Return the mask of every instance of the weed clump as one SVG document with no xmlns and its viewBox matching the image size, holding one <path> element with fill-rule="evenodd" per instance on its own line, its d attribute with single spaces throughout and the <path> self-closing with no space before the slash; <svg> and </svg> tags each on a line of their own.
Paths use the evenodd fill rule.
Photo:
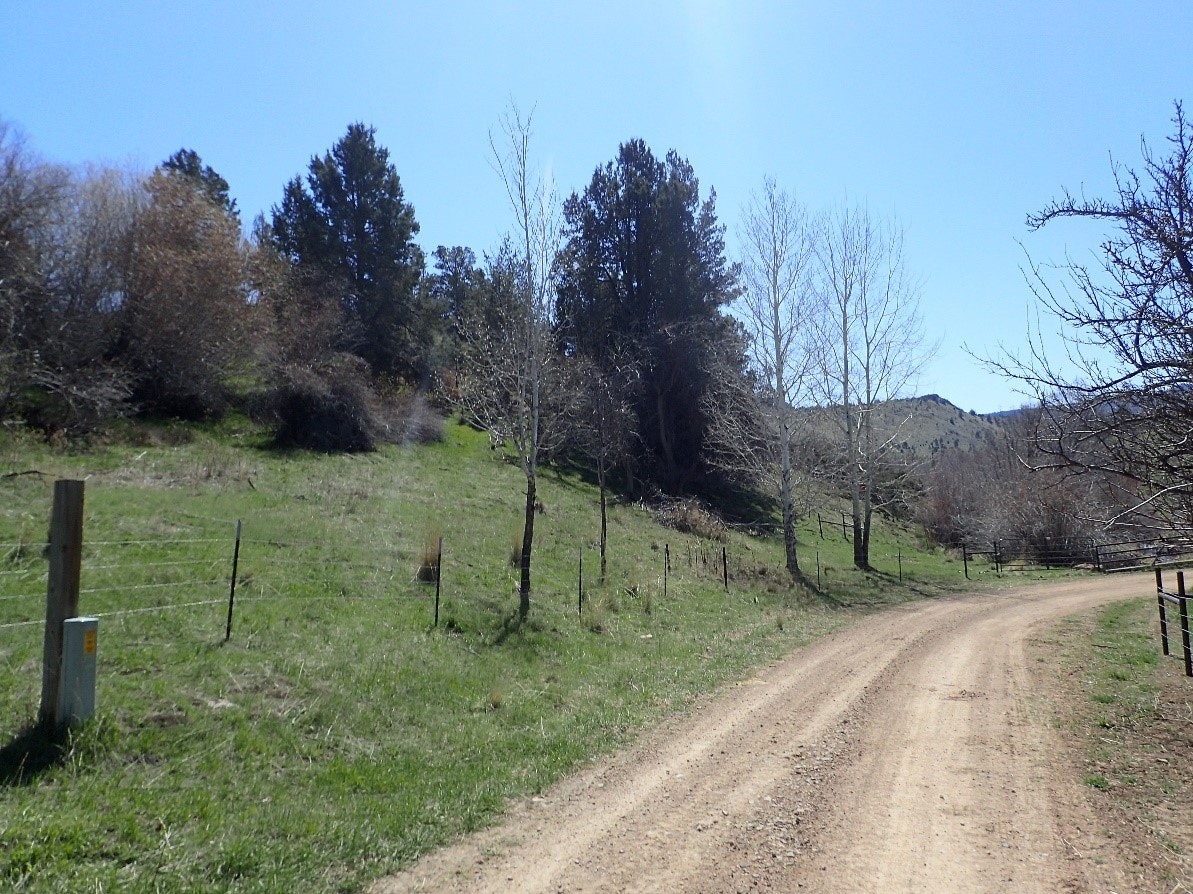
<svg viewBox="0 0 1193 894">
<path fill-rule="evenodd" d="M 652 513 L 658 523 L 683 533 L 691 534 L 700 538 L 722 542 L 727 540 L 727 528 L 723 521 L 694 498 L 666 502 L 654 508 Z"/>
<path fill-rule="evenodd" d="M 420 562 L 416 576 L 418 580 L 425 582 L 434 582 L 439 578 L 440 563 L 441 536 L 438 526 L 432 525 L 425 530 L 420 555 Z"/>
</svg>

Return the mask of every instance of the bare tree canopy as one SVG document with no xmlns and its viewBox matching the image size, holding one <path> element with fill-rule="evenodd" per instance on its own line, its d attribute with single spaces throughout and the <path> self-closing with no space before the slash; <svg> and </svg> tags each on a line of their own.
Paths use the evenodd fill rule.
<svg viewBox="0 0 1193 894">
<path fill-rule="evenodd" d="M 796 521 L 795 480 L 800 473 L 792 462 L 793 432 L 796 418 L 793 410 L 807 397 L 813 338 L 815 238 L 814 226 L 805 207 L 767 178 L 760 193 L 753 195 L 744 213 L 741 226 L 745 290 L 738 306 L 750 341 L 749 360 L 761 379 L 757 424 L 749 431 L 740 430 L 744 420 L 727 404 L 724 412 L 710 415 L 729 424 L 716 427 L 709 440 L 713 446 L 723 443 L 737 454 L 756 445 L 757 469 L 765 478 L 776 481 L 783 522 L 786 568 L 793 577 L 799 573 L 795 525 Z M 731 436 L 717 438 L 723 431 Z"/>
<path fill-rule="evenodd" d="M 490 135 L 493 163 L 505 189 L 514 218 L 513 232 L 492 273 L 493 282 L 508 287 L 508 298 L 492 305 L 488 325 L 475 333 L 460 365 L 460 406 L 464 416 L 492 433 L 498 440 L 512 444 L 527 481 L 520 565 L 519 620 L 525 621 L 530 610 L 532 552 L 539 462 L 552 436 L 561 430 L 552 423 L 560 393 L 551 327 L 555 280 L 555 263 L 560 231 L 558 204 L 551 179 L 534 168 L 531 155 L 532 117 L 511 106 L 500 122 L 500 133 Z"/>
<path fill-rule="evenodd" d="M 879 404 L 899 396 L 918 372 L 925 357 L 922 320 L 918 306 L 918 287 L 909 274 L 905 262 L 903 233 L 895 224 L 874 219 L 864 206 L 844 206 L 826 216 L 817 246 L 821 299 L 824 303 L 819 319 L 817 384 L 821 401 L 838 423 L 845 450 L 843 471 L 852 503 L 854 562 L 859 568 L 869 567 L 869 541 L 880 465 L 895 439 L 896 431 L 879 430 L 874 411 Z"/>
<path fill-rule="evenodd" d="M 1102 520 L 1186 530 L 1193 521 L 1193 275 L 1193 130 L 1176 103 L 1166 155 L 1156 155 L 1145 139 L 1141 141 L 1142 171 L 1114 164 L 1115 195 L 1111 200 L 1078 198 L 1067 192 L 1026 221 L 1034 230 L 1066 218 L 1106 222 L 1116 230 L 1100 246 L 1100 262 L 1092 267 L 1068 259 L 1060 268 L 1065 278 L 1055 284 L 1041 265 L 1031 263 L 1027 279 L 1040 304 L 1066 326 L 1066 363 L 1063 370 L 1034 339 L 1029 359 L 1005 358 L 992 364 L 1032 389 L 1042 406 L 1036 442 L 1048 457 L 1041 465 L 1103 473 L 1130 506 Z"/>
</svg>

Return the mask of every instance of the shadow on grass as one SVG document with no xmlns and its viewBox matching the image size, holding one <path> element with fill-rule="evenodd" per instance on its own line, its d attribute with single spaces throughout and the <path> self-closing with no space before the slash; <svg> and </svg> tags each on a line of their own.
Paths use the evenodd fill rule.
<svg viewBox="0 0 1193 894">
<path fill-rule="evenodd" d="M 549 632 L 558 633 L 555 627 L 548 631 L 539 620 L 532 615 L 522 621 L 516 608 L 502 620 L 498 628 L 491 639 L 487 640 L 488 645 L 494 647 L 502 647 L 508 644 L 515 647 L 524 648 L 535 648 L 538 642 L 538 635 L 545 634 Z"/>
<path fill-rule="evenodd" d="M 0 786 L 14 787 L 30 784 L 46 772 L 65 763 L 70 753 L 71 737 L 69 731 L 50 728 L 36 722 L 30 722 L 24 726 L 10 742 L 0 748 Z"/>
</svg>

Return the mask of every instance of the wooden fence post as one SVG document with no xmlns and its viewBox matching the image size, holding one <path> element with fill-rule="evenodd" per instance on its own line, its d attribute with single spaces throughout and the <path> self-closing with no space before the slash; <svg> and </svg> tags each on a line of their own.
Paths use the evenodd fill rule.
<svg viewBox="0 0 1193 894">
<path fill-rule="evenodd" d="M 970 578 L 968 567 L 968 557 L 967 544 L 964 540 L 962 544 L 963 556 L 964 576 L 968 581 Z"/>
<path fill-rule="evenodd" d="M 583 546 L 578 547 L 578 617 L 582 616 L 583 604 Z"/>
<path fill-rule="evenodd" d="M 43 654 L 43 681 L 39 723 L 46 728 L 57 725 L 63 644 L 63 622 L 78 615 L 84 511 L 84 482 L 79 480 L 57 480 L 54 486 L 48 549 L 48 582 Z"/>
<path fill-rule="evenodd" d="M 723 545 L 722 550 L 723 575 L 725 592 L 729 591 L 728 579 L 727 548 Z"/>
</svg>

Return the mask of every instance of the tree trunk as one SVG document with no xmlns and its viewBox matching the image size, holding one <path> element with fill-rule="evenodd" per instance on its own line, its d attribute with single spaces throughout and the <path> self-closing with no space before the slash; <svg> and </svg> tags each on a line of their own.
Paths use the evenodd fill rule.
<svg viewBox="0 0 1193 894">
<path fill-rule="evenodd" d="M 792 470 L 790 454 L 790 433 L 787 421 L 783 420 L 781 424 L 781 448 L 782 453 L 781 484 L 781 496 L 783 519 L 783 528 L 786 562 L 786 568 L 793 579 L 799 578 L 799 570 L 795 529 L 795 516 L 792 489 Z M 782 411 L 786 412 L 786 407 L 782 407 Z"/>
<path fill-rule="evenodd" d="M 665 466 L 663 477 L 672 491 L 678 490 L 675 483 L 679 477 L 679 473 L 672 446 L 670 434 L 667 427 L 666 418 L 667 404 L 665 394 L 656 386 L 655 401 L 655 407 L 658 436 Z"/>
<path fill-rule="evenodd" d="M 601 526 L 600 533 L 600 583 L 604 585 L 606 577 L 607 516 L 606 479 L 605 466 L 603 460 L 598 462 L 598 477 L 600 500 Z"/>
<path fill-rule="evenodd" d="M 852 499 L 852 524 L 854 563 L 857 568 L 864 570 L 868 569 L 868 544 L 866 540 L 863 519 L 862 500 L 857 488 L 855 487 Z"/>
<path fill-rule="evenodd" d="M 531 562 L 536 496 L 536 476 L 528 473 L 524 524 L 520 568 L 519 609 L 519 623 L 525 622 L 528 616 L 530 605 L 531 581 Z"/>
<path fill-rule="evenodd" d="M 864 559 L 865 565 L 860 567 L 869 568 L 868 556 L 869 554 L 870 536 L 872 528 L 872 517 L 873 513 L 872 500 L 867 492 L 867 496 L 864 503 L 863 516 L 863 528 L 862 533 L 863 547 L 862 551 Z"/>
</svg>

